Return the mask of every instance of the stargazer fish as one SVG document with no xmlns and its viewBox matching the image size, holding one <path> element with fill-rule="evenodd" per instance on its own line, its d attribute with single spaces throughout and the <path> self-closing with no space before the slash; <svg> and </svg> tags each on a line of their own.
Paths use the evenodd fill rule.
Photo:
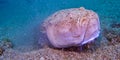
<svg viewBox="0 0 120 60">
<path fill-rule="evenodd" d="M 43 26 L 45 29 L 45 31 L 47 35 L 49 40 L 54 47 L 59 48 L 64 48 L 72 46 L 80 46 L 89 42 L 92 41 L 99 36 L 100 30 L 100 25 L 99 18 L 97 14 L 98 13 L 93 12 L 92 10 L 88 10 L 83 7 L 79 7 L 81 8 L 76 8 L 66 9 L 58 11 L 57 12 L 50 16 L 44 21 Z"/>
</svg>

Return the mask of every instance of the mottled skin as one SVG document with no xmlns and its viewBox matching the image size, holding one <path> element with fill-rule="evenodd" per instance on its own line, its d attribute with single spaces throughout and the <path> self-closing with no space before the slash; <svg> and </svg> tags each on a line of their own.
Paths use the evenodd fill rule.
<svg viewBox="0 0 120 60">
<path fill-rule="evenodd" d="M 90 10 L 87 10 L 82 7 L 80 8 L 67 9 L 59 11 L 52 15 L 46 20 L 45 21 L 43 26 L 45 27 L 47 36 L 48 36 L 48 38 L 54 47 L 61 48 L 63 48 L 73 46 L 79 46 L 87 43 L 88 42 L 92 41 L 93 40 L 99 36 L 100 28 L 99 18 L 97 14 L 94 12 Z"/>
</svg>

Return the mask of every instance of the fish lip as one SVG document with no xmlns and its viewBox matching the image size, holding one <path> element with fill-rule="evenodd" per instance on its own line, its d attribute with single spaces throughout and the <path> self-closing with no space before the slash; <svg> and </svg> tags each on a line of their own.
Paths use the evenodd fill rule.
<svg viewBox="0 0 120 60">
<path fill-rule="evenodd" d="M 92 41 L 99 36 L 100 32 L 99 30 L 96 34 L 98 34 L 92 38 L 88 40 L 83 41 L 81 44 L 82 45 L 86 44 L 87 43 Z"/>
</svg>

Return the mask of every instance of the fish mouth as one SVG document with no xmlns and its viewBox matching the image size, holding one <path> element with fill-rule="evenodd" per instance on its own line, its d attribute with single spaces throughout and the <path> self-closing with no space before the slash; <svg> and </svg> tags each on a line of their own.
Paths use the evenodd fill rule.
<svg viewBox="0 0 120 60">
<path fill-rule="evenodd" d="M 82 43 L 82 45 L 83 45 L 87 43 L 92 41 L 99 36 L 100 32 L 101 31 L 95 31 L 95 33 L 93 33 L 91 38 L 87 40 L 84 40 Z"/>
</svg>

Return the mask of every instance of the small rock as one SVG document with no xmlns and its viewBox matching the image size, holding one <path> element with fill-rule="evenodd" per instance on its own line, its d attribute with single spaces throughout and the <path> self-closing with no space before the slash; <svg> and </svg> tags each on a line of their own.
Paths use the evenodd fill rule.
<svg viewBox="0 0 120 60">
<path fill-rule="evenodd" d="M 43 57 L 41 57 L 40 60 L 45 60 L 45 58 Z"/>
<path fill-rule="evenodd" d="M 9 40 L 11 39 L 6 38 L 2 38 L 4 39 L 1 39 L 0 43 L 0 47 L 4 48 L 2 49 L 13 48 L 13 45 L 11 41 Z"/>
<path fill-rule="evenodd" d="M 2 55 L 4 51 L 3 48 L 0 47 L 0 55 Z"/>
<path fill-rule="evenodd" d="M 111 24 L 111 27 L 114 28 L 120 28 L 120 23 L 115 23 Z"/>
</svg>

